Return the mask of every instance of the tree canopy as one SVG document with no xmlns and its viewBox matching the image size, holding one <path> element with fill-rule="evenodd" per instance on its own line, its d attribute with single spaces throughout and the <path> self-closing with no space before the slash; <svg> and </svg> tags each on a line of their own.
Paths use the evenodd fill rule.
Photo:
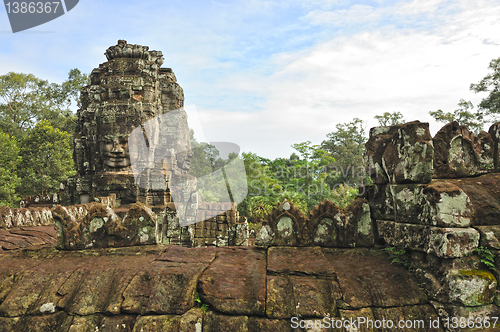
<svg viewBox="0 0 500 332">
<path fill-rule="evenodd" d="M 403 123 L 405 123 L 405 120 L 403 115 L 399 111 L 397 112 L 386 112 L 385 111 L 383 115 L 377 115 L 374 117 L 378 122 L 380 126 L 391 126 Z"/>
<path fill-rule="evenodd" d="M 500 120 L 500 58 L 492 60 L 489 65 L 490 72 L 477 84 L 472 83 L 469 88 L 476 93 L 485 92 L 489 92 L 488 96 L 482 99 L 475 111 L 472 102 L 461 99 L 458 104 L 459 108 L 452 112 L 445 112 L 440 109 L 429 113 L 436 121 L 441 122 L 448 123 L 452 121 L 456 121 L 463 125 L 467 126 L 469 129 L 477 134 L 484 129 L 484 124 L 495 122 Z"/>
<path fill-rule="evenodd" d="M 20 184 L 21 180 L 17 175 L 17 167 L 22 159 L 19 155 L 19 150 L 16 139 L 5 133 L 4 134 L 0 128 L 0 149 L 3 153 L 0 153 L 0 206 L 5 206 L 14 207 L 14 202 L 20 199 L 16 192 L 16 187 Z"/>
<path fill-rule="evenodd" d="M 79 104 L 79 92 L 83 86 L 89 84 L 89 76 L 81 73 L 79 69 L 71 69 L 68 75 L 68 79 L 61 84 L 52 83 L 29 74 L 11 72 L 0 76 L 0 147 L 3 153 L 0 157 L 0 205 L 15 206 L 22 196 L 57 192 L 59 188 L 59 182 L 74 174 L 74 169 L 72 157 L 72 136 L 74 132 L 75 115 L 71 107 Z"/>
<path fill-rule="evenodd" d="M 18 192 L 23 196 L 28 196 L 38 194 L 54 193 L 58 191 L 60 182 L 76 174 L 72 157 L 72 142 L 70 134 L 52 126 L 48 120 L 42 120 L 37 123 L 33 129 L 30 129 L 21 142 L 20 156 L 23 160 L 19 163 L 18 174 L 22 180 Z"/>
<path fill-rule="evenodd" d="M 73 133 L 74 129 L 75 115 L 70 109 L 72 102 L 79 103 L 79 92 L 82 87 L 89 83 L 88 75 L 83 74 L 77 69 L 72 69 L 69 73 L 67 80 L 61 84 L 51 83 L 36 77 L 32 74 L 15 73 L 11 72 L 5 75 L 0 75 L 0 129 L 12 136 L 20 138 L 30 129 L 34 128 L 37 122 L 44 120 L 49 121 L 52 126 L 61 130 Z"/>
</svg>

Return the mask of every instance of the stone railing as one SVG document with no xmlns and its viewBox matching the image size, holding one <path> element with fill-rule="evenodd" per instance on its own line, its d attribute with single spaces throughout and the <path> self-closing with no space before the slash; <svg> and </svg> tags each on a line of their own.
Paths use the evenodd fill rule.
<svg viewBox="0 0 500 332">
<path fill-rule="evenodd" d="M 165 208 L 149 207 L 139 202 L 127 207 L 116 209 L 100 203 L 94 202 L 89 204 L 54 207 L 52 211 L 54 220 L 58 230 L 58 248 L 63 249 L 75 249 L 121 247 L 152 244 L 169 244 L 189 247 L 208 246 L 235 246 L 248 245 L 248 224 L 245 219 L 241 221 L 236 209 L 236 205 L 231 203 L 200 203 L 198 212 L 200 216 L 205 215 L 205 210 L 209 210 L 211 215 L 215 216 L 187 226 L 181 227 L 173 202 Z"/>
<path fill-rule="evenodd" d="M 350 248 L 359 247 L 372 247 L 374 243 L 374 235 L 368 202 L 363 199 L 359 198 L 342 210 L 332 202 L 327 200 L 316 206 L 306 218 L 301 211 L 290 202 L 286 201 L 276 206 L 265 220 L 256 236 L 255 245 L 267 247 L 272 246 L 312 246 Z"/>
<path fill-rule="evenodd" d="M 18 208 L 11 208 L 0 206 L 0 228 L 9 228 L 29 226 L 44 226 L 53 224 L 53 220 L 52 211 L 50 207 L 40 207 Z"/>
</svg>

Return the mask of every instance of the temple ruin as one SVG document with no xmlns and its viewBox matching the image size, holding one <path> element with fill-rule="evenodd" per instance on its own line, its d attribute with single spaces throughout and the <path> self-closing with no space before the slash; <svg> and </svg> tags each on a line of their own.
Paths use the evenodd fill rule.
<svg viewBox="0 0 500 332">
<path fill-rule="evenodd" d="M 495 318 L 500 316 L 499 264 L 500 247 L 500 123 L 494 123 L 488 131 L 476 135 L 456 122 L 447 124 L 432 138 L 428 124 L 416 121 L 394 126 L 371 128 L 364 163 L 373 181 L 350 205 L 343 209 L 325 200 L 305 216 L 291 201 L 280 202 L 263 221 L 253 244 L 248 241 L 248 224 L 238 216 L 235 202 L 211 203 L 198 196 L 195 178 L 187 174 L 190 152 L 182 91 L 170 69 L 162 69 L 162 53 L 121 41 L 106 51 L 108 61 L 92 72 L 92 84 L 84 88 L 75 144 L 75 159 L 78 172 L 57 195 L 34 198 L 19 209 L 0 208 L 0 331 L 74 332 L 79 331 L 157 331 L 250 332 L 330 331 L 335 328 L 340 331 L 497 331 L 500 327 Z M 175 123 L 165 136 L 157 129 Z M 180 217 L 195 223 L 182 226 Z"/>
</svg>

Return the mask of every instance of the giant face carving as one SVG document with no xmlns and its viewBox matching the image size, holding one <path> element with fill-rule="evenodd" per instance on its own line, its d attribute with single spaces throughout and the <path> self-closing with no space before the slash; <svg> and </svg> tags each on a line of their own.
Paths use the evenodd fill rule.
<svg viewBox="0 0 500 332">
<path fill-rule="evenodd" d="M 100 144 L 100 151 L 103 161 L 103 165 L 105 170 L 110 171 L 120 171 L 126 169 L 130 164 L 130 157 L 128 145 L 128 135 L 124 135 L 110 136 L 106 135 L 102 140 Z"/>
<path fill-rule="evenodd" d="M 99 151 L 102 163 L 102 171 L 107 172 L 117 172 L 130 171 L 131 162 L 129 148 L 129 139 L 130 133 L 133 129 L 133 127 L 126 124 L 126 122 L 115 116 L 115 123 L 98 123 L 98 143 Z"/>
</svg>

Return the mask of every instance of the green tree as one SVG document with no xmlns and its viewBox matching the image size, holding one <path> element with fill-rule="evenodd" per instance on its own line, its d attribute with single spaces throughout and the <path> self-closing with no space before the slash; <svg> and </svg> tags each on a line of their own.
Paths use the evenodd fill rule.
<svg viewBox="0 0 500 332">
<path fill-rule="evenodd" d="M 79 69 L 75 68 L 70 70 L 68 74 L 68 79 L 62 83 L 61 88 L 61 92 L 60 94 L 66 98 L 66 102 L 70 104 L 75 101 L 79 109 L 81 107 L 80 92 L 83 87 L 90 84 L 90 76 L 82 73 Z"/>
<path fill-rule="evenodd" d="M 282 193 L 283 189 L 279 180 L 274 177 L 269 166 L 270 160 L 260 157 L 254 153 L 247 153 L 243 152 L 242 155 L 247 179 L 248 189 L 248 194 L 242 202 L 238 206 L 238 210 L 242 216 L 246 217 L 253 221 L 258 218 L 263 218 L 271 211 L 273 206 L 276 204 L 276 197 Z"/>
<path fill-rule="evenodd" d="M 225 176 L 226 170 L 222 168 L 238 156 L 236 155 L 230 155 L 226 161 L 222 159 L 219 152 L 215 146 L 205 142 L 199 142 L 195 139 L 193 130 L 190 131 L 191 147 L 193 154 L 189 171 L 188 173 L 196 177 L 198 185 L 198 189 L 206 201 L 213 202 L 218 202 L 220 197 L 225 197 L 227 193 L 232 191 L 226 180 L 227 177 Z M 220 169 L 223 173 L 223 177 L 215 177 L 214 172 Z M 232 174 L 232 179 L 238 178 L 238 174 Z M 240 177 L 245 175 L 241 174 Z"/>
<path fill-rule="evenodd" d="M 454 121 L 458 122 L 477 134 L 484 129 L 484 125 L 489 122 L 494 122 L 500 120 L 500 57 L 491 61 L 488 68 L 491 70 L 479 83 L 470 85 L 470 90 L 476 93 L 483 92 L 489 92 L 489 95 L 480 102 L 476 111 L 474 111 L 474 105 L 469 101 L 461 99 L 458 105 L 460 107 L 453 112 L 444 112 L 440 110 L 428 113 L 436 119 L 436 121 L 448 123 Z"/>
<path fill-rule="evenodd" d="M 498 121 L 500 117 L 500 57 L 491 61 L 488 68 L 493 72 L 488 73 L 479 83 L 470 85 L 470 90 L 476 93 L 483 92 L 489 92 L 488 96 L 482 100 L 478 106 L 477 120 L 482 120 L 488 117 L 492 117 L 494 121 Z"/>
<path fill-rule="evenodd" d="M 355 187 L 365 180 L 363 162 L 363 156 L 366 140 L 363 119 L 355 118 L 347 123 L 337 124 L 334 132 L 327 134 L 327 139 L 321 143 L 321 148 L 328 153 L 336 162 L 330 165 L 331 171 L 327 182 L 332 187 L 341 182 Z"/>
<path fill-rule="evenodd" d="M 470 101 L 466 101 L 462 98 L 458 104 L 459 108 L 452 112 L 444 112 L 441 110 L 428 112 L 436 121 L 444 123 L 449 123 L 455 121 L 459 122 L 462 125 L 464 125 L 470 130 L 477 134 L 484 129 L 484 123 L 483 116 L 479 113 L 474 113 L 473 110 L 474 106 Z"/>
<path fill-rule="evenodd" d="M 0 131 L 0 149 L 3 153 L 0 153 L 0 206 L 16 207 L 20 198 L 15 191 L 21 180 L 17 175 L 17 166 L 20 162 L 21 158 L 19 155 L 19 149 L 17 146 L 17 140 L 9 135 Z"/>
<path fill-rule="evenodd" d="M 21 142 L 21 148 L 20 153 L 22 160 L 18 167 L 18 173 L 22 180 L 19 190 L 19 193 L 24 196 L 39 194 L 53 193 L 58 191 L 60 182 L 75 174 L 71 148 L 71 135 L 58 129 L 53 127 L 48 120 L 42 120 L 37 123 L 33 129 L 29 130 Z"/>
<path fill-rule="evenodd" d="M 388 112 L 384 112 L 384 114 L 382 115 L 377 115 L 374 117 L 378 122 L 380 126 L 392 126 L 398 124 L 405 123 L 405 120 L 402 114 L 398 111 L 399 112 L 394 112 L 392 113 Z"/>
<path fill-rule="evenodd" d="M 331 196 L 331 192 L 326 180 L 329 175 L 328 166 L 334 163 L 336 160 L 318 145 L 312 145 L 310 141 L 291 145 L 299 154 L 292 155 L 290 159 L 293 169 L 294 176 L 288 180 L 287 187 L 292 189 L 286 191 L 296 192 L 303 195 L 307 202 L 307 209 L 310 210 L 317 204 Z"/>
<path fill-rule="evenodd" d="M 51 83 L 36 77 L 32 74 L 15 73 L 11 72 L 5 75 L 0 75 L 0 129 L 7 133 L 20 139 L 24 136 L 27 131 L 35 126 L 38 121 L 44 120 L 48 120 L 52 126 L 68 132 L 73 133 L 76 116 L 69 108 L 74 101 L 78 103 L 80 87 L 89 83 L 89 79 L 87 75 L 82 74 L 78 69 L 72 69 L 69 74 L 67 80 L 61 84 Z"/>
</svg>

